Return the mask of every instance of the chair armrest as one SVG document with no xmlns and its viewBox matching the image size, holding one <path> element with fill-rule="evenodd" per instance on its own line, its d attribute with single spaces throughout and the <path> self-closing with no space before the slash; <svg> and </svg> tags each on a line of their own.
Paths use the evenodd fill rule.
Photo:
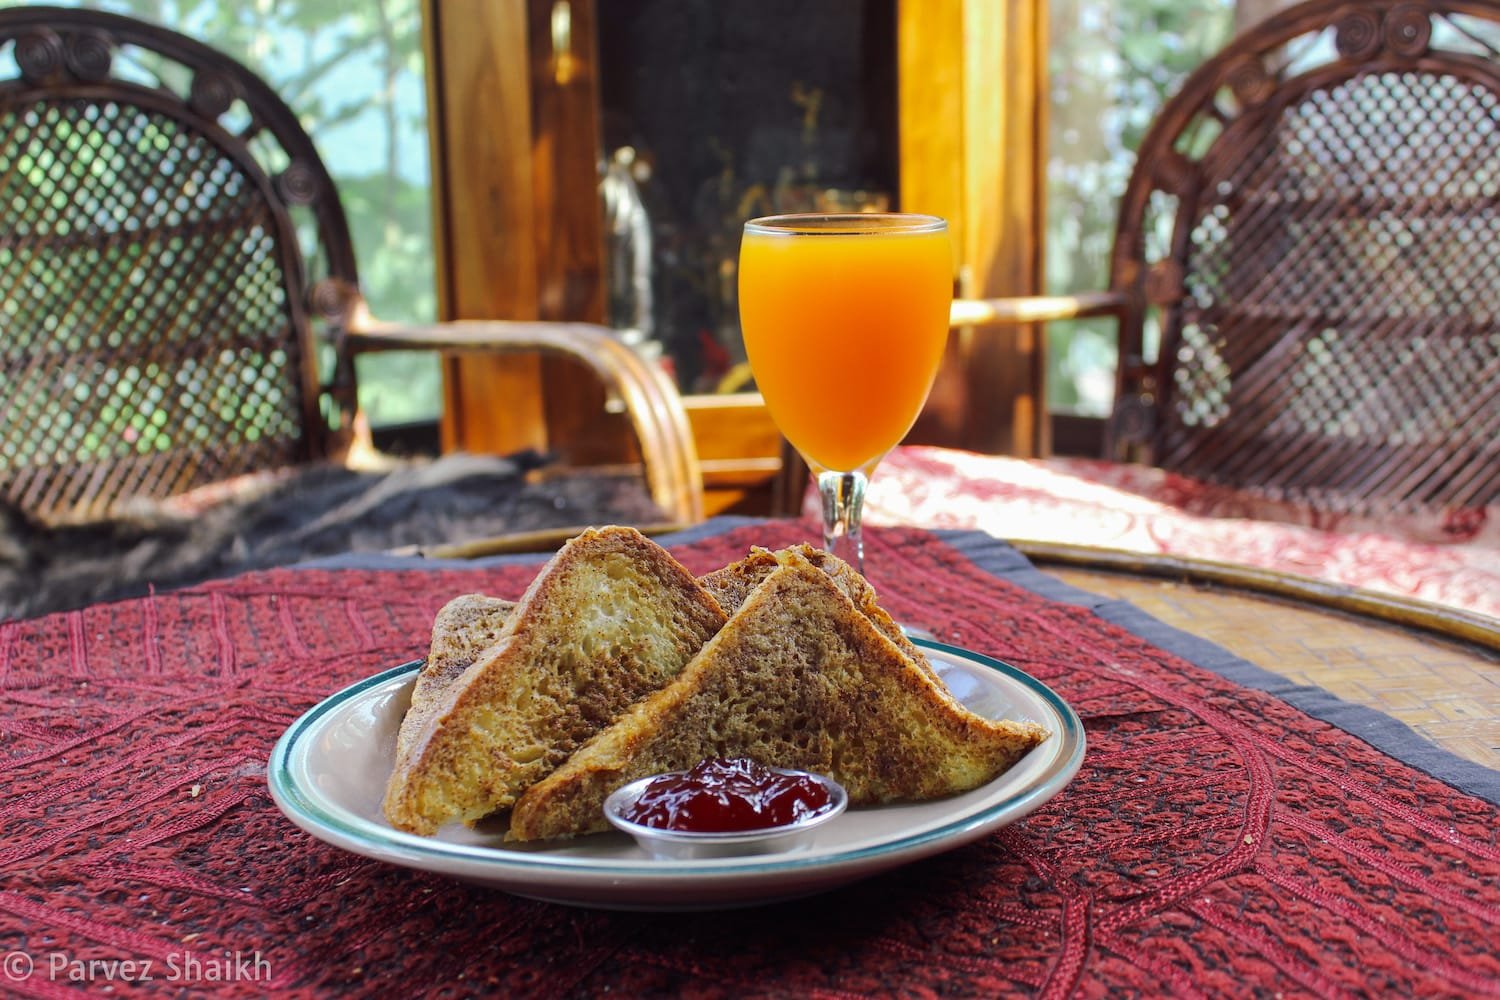
<svg viewBox="0 0 1500 1000">
<path fill-rule="evenodd" d="M 703 519 L 701 471 L 690 426 L 677 389 L 663 369 L 647 361 L 604 326 L 582 323 L 465 320 L 430 324 L 384 322 L 356 313 L 345 333 L 350 353 L 397 350 L 425 350 L 451 354 L 511 352 L 541 352 L 571 357 L 585 364 L 600 378 L 610 396 L 611 408 L 624 409 L 639 441 L 651 496 L 673 522 L 697 523 Z"/>
<path fill-rule="evenodd" d="M 1105 315 L 1119 315 L 1126 302 L 1124 294 L 1116 292 L 1090 292 L 1073 295 L 980 299 L 955 299 L 950 310 L 950 326 L 985 325 L 1013 325 Z"/>
</svg>

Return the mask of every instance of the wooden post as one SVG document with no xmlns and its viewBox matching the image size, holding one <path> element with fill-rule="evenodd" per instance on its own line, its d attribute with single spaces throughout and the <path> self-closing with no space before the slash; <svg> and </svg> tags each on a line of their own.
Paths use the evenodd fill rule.
<svg viewBox="0 0 1500 1000">
<path fill-rule="evenodd" d="M 440 319 L 538 319 L 538 271 L 533 170 L 531 155 L 532 118 L 526 0 L 423 0 L 434 168 L 433 193 Z M 445 404 L 441 443 L 445 448 L 502 453 L 529 447 L 544 448 L 547 442 L 538 358 L 474 356 L 448 359 L 444 365 Z"/>
<path fill-rule="evenodd" d="M 1039 293 L 1041 287 L 1045 146 L 1045 5 L 1039 0 L 898 0 L 898 24 L 900 163 L 901 209 L 942 215 L 949 218 L 956 250 L 956 293 L 970 298 Z M 985 330 L 955 329 L 929 404 L 909 440 L 1026 456 L 1044 454 L 1049 446 L 1045 413 L 1045 359 L 1040 326 Z"/>
</svg>

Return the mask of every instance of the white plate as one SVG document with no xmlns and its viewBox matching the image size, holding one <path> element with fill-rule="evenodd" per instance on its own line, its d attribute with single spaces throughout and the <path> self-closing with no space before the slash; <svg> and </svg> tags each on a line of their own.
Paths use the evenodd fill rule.
<svg viewBox="0 0 1500 1000">
<path fill-rule="evenodd" d="M 696 909 L 741 906 L 812 894 L 968 843 L 1030 813 L 1062 789 L 1079 770 L 1086 741 L 1078 715 L 1048 687 L 1012 666 L 971 651 L 917 639 L 958 700 L 982 716 L 1039 721 L 1052 736 L 996 780 L 969 793 L 929 802 L 852 809 L 820 829 L 810 847 L 784 855 L 696 860 L 654 860 L 624 834 L 613 832 L 537 846 L 504 843 L 501 830 L 450 825 L 431 838 L 397 832 L 382 817 L 381 802 L 394 757 L 395 739 L 420 663 L 410 663 L 379 673 L 324 700 L 299 718 L 277 742 L 269 762 L 269 787 L 278 806 L 296 825 L 323 841 L 370 858 L 556 902 L 620 909 Z"/>
</svg>

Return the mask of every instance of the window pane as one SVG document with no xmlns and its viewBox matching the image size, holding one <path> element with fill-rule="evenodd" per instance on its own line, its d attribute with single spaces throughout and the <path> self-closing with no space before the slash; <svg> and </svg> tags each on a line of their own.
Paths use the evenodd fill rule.
<svg viewBox="0 0 1500 1000">
<path fill-rule="evenodd" d="M 859 0 L 809 4 L 801 0 L 602 0 L 598 3 L 602 137 L 609 159 L 603 184 L 607 231 L 608 321 L 649 353 L 661 353 L 684 393 L 735 392 L 753 388 L 739 329 L 736 284 L 739 239 L 746 218 L 787 212 L 877 210 L 891 207 L 897 185 L 895 42 L 896 7 L 892 0 Z"/>
<path fill-rule="evenodd" d="M 1045 288 L 1053 295 L 1106 288 L 1116 211 L 1134 161 L 1134 152 L 1157 110 L 1188 73 L 1228 42 L 1233 28 L 1233 0 L 1050 0 L 1050 119 Z M 1050 324 L 1048 348 L 1048 406 L 1052 411 L 1097 416 L 1107 415 L 1113 398 L 1116 355 L 1115 324 L 1109 319 Z"/>
<path fill-rule="evenodd" d="M 351 229 L 365 294 L 375 315 L 392 320 L 429 321 L 435 317 L 435 282 L 431 236 L 430 186 L 419 0 L 120 0 L 58 0 L 72 6 L 85 6 L 138 17 L 185 33 L 237 59 L 262 76 L 296 112 L 335 179 Z M 441 374 L 436 356 L 392 354 L 359 359 L 360 400 L 375 425 L 435 420 L 441 409 Z"/>
</svg>

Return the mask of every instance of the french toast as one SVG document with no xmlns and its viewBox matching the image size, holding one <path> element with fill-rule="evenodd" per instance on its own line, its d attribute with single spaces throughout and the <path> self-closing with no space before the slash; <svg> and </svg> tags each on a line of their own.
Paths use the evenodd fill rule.
<svg viewBox="0 0 1500 1000">
<path fill-rule="evenodd" d="M 719 605 L 668 552 L 633 528 L 608 527 L 588 530 L 568 541 L 538 574 L 514 608 L 500 638 L 444 690 L 409 740 L 407 757 L 392 771 L 384 802 L 385 817 L 399 829 L 428 835 L 452 820 L 472 822 L 510 806 L 526 788 L 561 764 L 570 754 L 635 701 L 664 686 L 727 621 Z"/>
<path fill-rule="evenodd" d="M 920 667 L 937 678 L 926 656 L 878 603 L 876 591 L 854 567 L 826 550 L 802 543 L 774 552 L 757 546 L 743 559 L 700 577 L 699 582 L 718 600 L 725 613 L 732 616 L 752 591 L 772 572 L 793 554 L 805 559 L 828 575 L 877 629 L 895 644 Z"/>
<path fill-rule="evenodd" d="M 519 798 L 512 812 L 509 837 L 514 840 L 552 839 L 604 829 L 602 803 L 611 791 L 637 778 L 686 768 L 709 756 L 748 757 L 765 765 L 796 768 L 827 774 L 845 785 L 852 805 L 932 799 L 970 790 L 996 778 L 1048 735 L 1035 723 L 984 719 L 961 706 L 861 612 L 833 579 L 798 552 L 789 552 L 746 598 L 732 618 L 673 681 L 632 708 Z"/>
<path fill-rule="evenodd" d="M 482 594 L 474 593 L 459 596 L 448 602 L 435 616 L 428 655 L 419 673 L 397 738 L 396 767 L 400 768 L 410 753 L 411 743 L 429 719 L 443 692 L 488 648 L 498 642 L 515 606 L 515 602 Z"/>
</svg>

